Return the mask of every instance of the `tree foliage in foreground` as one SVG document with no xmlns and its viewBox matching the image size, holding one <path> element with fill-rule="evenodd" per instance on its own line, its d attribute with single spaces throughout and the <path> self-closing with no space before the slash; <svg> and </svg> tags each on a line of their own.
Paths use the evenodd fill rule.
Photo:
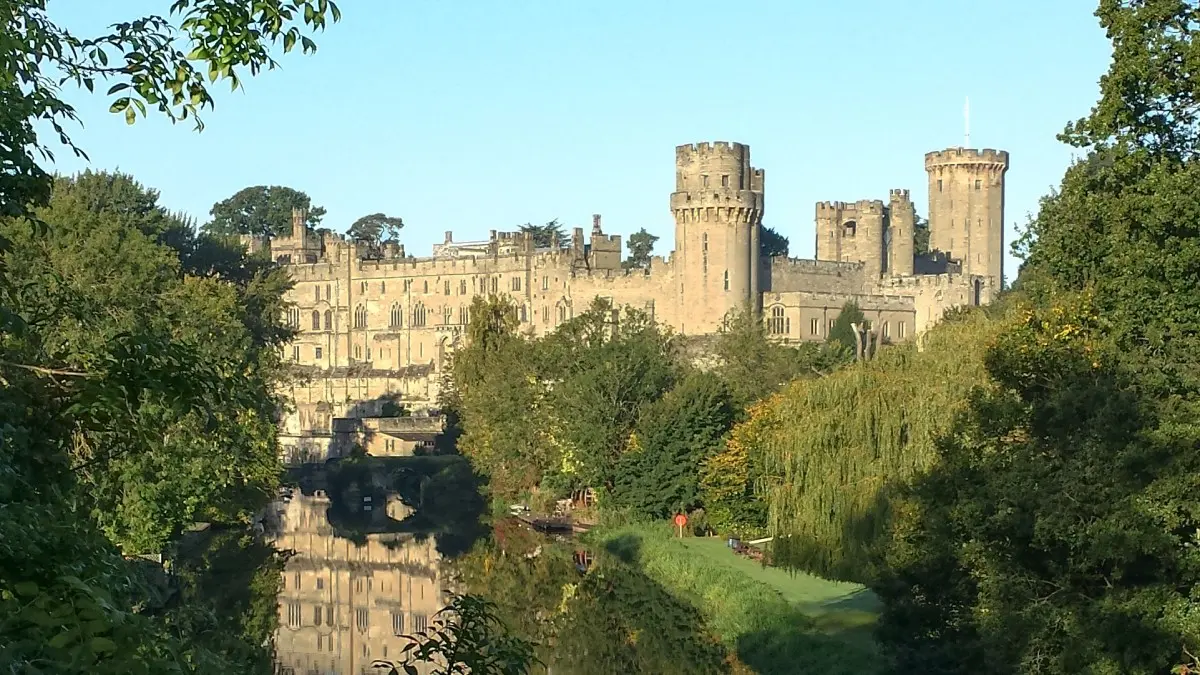
<svg viewBox="0 0 1200 675">
<path fill-rule="evenodd" d="M 826 377 L 809 381 L 798 380 L 782 390 L 762 414 L 780 422 L 767 425 L 760 437 L 765 498 L 768 504 L 775 559 L 781 564 L 834 578 L 862 581 L 870 579 L 870 554 L 887 539 L 893 490 L 904 481 L 932 467 L 936 440 L 947 431 L 973 388 L 986 384 L 982 349 L 1001 329 L 1005 321 L 991 318 L 983 310 L 974 310 L 952 317 L 930 331 L 920 349 L 913 343 L 891 347 L 874 360 L 856 363 Z"/>
<path fill-rule="evenodd" d="M 1200 75 L 1194 55 L 1200 38 L 1200 9 L 1192 2 L 1101 1 L 1097 15 L 1113 43 L 1113 61 L 1101 84 L 1101 98 L 1088 116 L 1068 126 L 1061 138 L 1089 154 L 1067 170 L 1059 190 L 1045 199 L 1022 244 L 1027 257 L 1021 289 L 1033 299 L 1019 324 L 1003 334 L 985 353 L 992 389 L 977 396 L 938 448 L 938 468 L 914 484 L 877 589 L 888 604 L 879 635 L 896 672 L 959 673 L 1195 673 L 1200 642 L 1200 471 L 1200 268 L 1200 120 L 1196 104 Z"/>
<path fill-rule="evenodd" d="M 218 79 L 238 85 L 242 77 L 274 66 L 272 47 L 316 49 L 304 29 L 318 30 L 339 13 L 333 3 L 266 0 L 246 4 L 177 0 L 161 15 L 111 25 L 108 34 L 82 39 L 50 21 L 43 0 L 7 2 L 8 19 L 0 30 L 4 78 L 0 82 L 0 159 L 7 168 L 0 182 L 0 374 L 0 645 L 0 669 L 15 672 L 167 673 L 242 672 L 264 667 L 274 613 L 248 623 L 215 605 L 168 600 L 169 583 L 160 567 L 121 555 L 162 545 L 193 517 L 240 519 L 268 489 L 275 460 L 271 419 L 263 417 L 274 352 L 280 336 L 281 282 L 265 261 L 249 260 L 220 240 L 191 238 L 191 225 L 170 216 L 140 189 L 119 177 L 88 177 L 56 183 L 38 160 L 51 152 L 35 132 L 34 121 L 48 122 L 69 150 L 82 154 L 65 131 L 76 112 L 59 97 L 59 81 L 72 81 L 90 90 L 107 84 L 113 110 L 131 122 L 151 107 L 173 120 L 190 119 L 213 103 L 207 86 Z M 17 219 L 45 206 L 38 221 Z"/>
</svg>

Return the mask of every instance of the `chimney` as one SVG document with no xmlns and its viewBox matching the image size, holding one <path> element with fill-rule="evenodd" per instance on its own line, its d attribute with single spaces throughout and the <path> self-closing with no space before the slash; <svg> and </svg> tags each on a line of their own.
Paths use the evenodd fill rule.
<svg viewBox="0 0 1200 675">
<path fill-rule="evenodd" d="M 592 235 L 602 235 L 601 222 L 601 214 L 594 214 L 593 218 Z"/>
<path fill-rule="evenodd" d="M 453 238 L 452 231 L 445 231 L 445 242 L 443 243 L 449 244 L 453 242 Z"/>
</svg>

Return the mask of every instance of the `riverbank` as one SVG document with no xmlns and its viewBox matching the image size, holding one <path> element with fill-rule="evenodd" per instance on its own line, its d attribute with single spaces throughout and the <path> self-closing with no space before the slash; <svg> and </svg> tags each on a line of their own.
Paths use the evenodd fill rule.
<svg viewBox="0 0 1200 675">
<path fill-rule="evenodd" d="M 669 524 L 600 528 L 585 535 L 585 540 L 639 567 L 645 574 L 677 596 L 696 606 L 705 616 L 710 627 L 742 662 L 759 674 L 857 674 L 874 672 L 878 665 L 871 633 L 878 609 L 878 599 L 860 585 L 824 580 L 813 576 L 770 568 L 732 553 L 721 538 L 674 537 Z"/>
</svg>

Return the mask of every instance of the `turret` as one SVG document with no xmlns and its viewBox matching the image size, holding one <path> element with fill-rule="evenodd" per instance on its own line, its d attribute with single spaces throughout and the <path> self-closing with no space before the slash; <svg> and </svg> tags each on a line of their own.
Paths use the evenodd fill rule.
<svg viewBox="0 0 1200 675">
<path fill-rule="evenodd" d="M 671 196 L 671 207 L 676 223 L 675 272 L 679 283 L 680 329 L 683 334 L 712 333 L 721 326 L 729 312 L 761 301 L 758 278 L 759 262 L 759 230 L 763 213 L 764 171 L 751 167 L 749 147 L 738 143 L 717 142 L 683 145 L 676 148 L 676 191 Z"/>
<path fill-rule="evenodd" d="M 894 189 L 890 191 L 889 199 L 887 231 L 885 235 L 887 252 L 887 260 L 886 273 L 892 276 L 908 276 L 914 273 L 914 260 L 915 208 L 911 201 L 909 190 Z"/>
<path fill-rule="evenodd" d="M 864 263 L 867 278 L 878 278 L 883 272 L 885 253 L 884 248 L 885 210 L 883 202 L 878 200 L 861 200 L 853 203 L 839 202 L 818 202 L 815 215 L 817 236 L 816 247 L 818 260 Z"/>
<path fill-rule="evenodd" d="M 990 288 L 999 289 L 1003 278 L 1005 175 L 1009 165 L 1008 152 L 989 149 L 979 150 L 959 147 L 925 154 L 925 166 L 929 180 L 929 210 L 930 248 L 947 253 L 951 259 L 960 261 L 964 274 L 987 276 Z"/>
</svg>

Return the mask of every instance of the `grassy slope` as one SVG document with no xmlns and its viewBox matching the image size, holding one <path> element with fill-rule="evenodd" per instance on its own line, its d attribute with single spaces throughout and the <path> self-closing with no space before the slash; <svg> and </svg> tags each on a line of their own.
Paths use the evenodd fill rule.
<svg viewBox="0 0 1200 675">
<path fill-rule="evenodd" d="M 722 539 L 672 538 L 670 525 L 654 526 L 630 526 L 594 532 L 588 536 L 595 543 L 641 567 L 650 577 L 672 592 L 696 604 L 707 617 L 711 628 L 735 651 L 740 660 L 761 674 L 794 673 L 867 673 L 875 671 L 875 649 L 869 632 L 876 616 L 877 601 L 870 592 L 855 584 L 833 582 L 802 574 L 792 574 L 733 555 Z"/>
</svg>

